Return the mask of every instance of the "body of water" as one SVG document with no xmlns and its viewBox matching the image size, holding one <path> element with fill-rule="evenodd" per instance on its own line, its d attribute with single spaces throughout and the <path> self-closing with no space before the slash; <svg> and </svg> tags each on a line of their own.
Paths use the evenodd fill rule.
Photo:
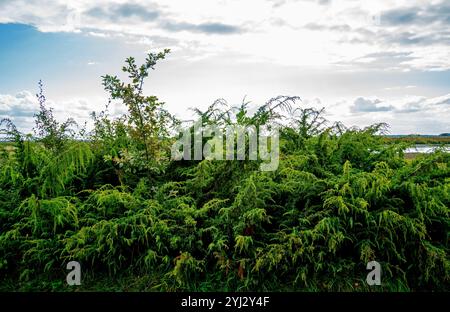
<svg viewBox="0 0 450 312">
<path fill-rule="evenodd" d="M 407 148 L 405 151 L 405 153 L 430 153 L 434 151 L 435 149 L 441 147 L 438 145 L 416 145 L 413 147 Z M 446 146 L 445 149 L 448 152 L 450 152 L 450 146 Z"/>
</svg>

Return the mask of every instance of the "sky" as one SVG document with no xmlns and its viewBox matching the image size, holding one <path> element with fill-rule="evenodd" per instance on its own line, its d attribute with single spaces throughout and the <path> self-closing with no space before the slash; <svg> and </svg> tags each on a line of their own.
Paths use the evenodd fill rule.
<svg viewBox="0 0 450 312">
<path fill-rule="evenodd" d="M 251 102 L 251 106 L 258 106 L 279 95 L 301 96 L 301 107 L 325 108 L 327 120 L 343 122 L 347 126 L 364 127 L 374 123 L 385 122 L 390 124 L 390 134 L 438 134 L 450 131 L 450 0 L 383 0 L 371 1 L 345 0 L 209 0 L 119 1 L 0 0 L 0 118 L 10 118 L 23 132 L 31 132 L 34 125 L 33 117 L 39 108 L 36 98 L 38 80 L 42 79 L 48 104 L 53 107 L 57 118 L 61 120 L 71 117 L 82 124 L 90 119 L 90 112 L 103 110 L 109 98 L 101 84 L 101 76 L 107 74 L 123 76 L 120 69 L 127 57 L 134 56 L 138 62 L 143 61 L 147 53 L 170 48 L 171 52 L 166 59 L 158 63 L 144 87 L 145 93 L 155 95 L 166 104 L 166 108 L 181 119 L 192 119 L 191 107 L 203 109 L 221 97 L 231 105 L 239 105 L 244 99 Z M 123 113 L 125 109 L 119 102 L 110 107 L 113 114 Z"/>
</svg>

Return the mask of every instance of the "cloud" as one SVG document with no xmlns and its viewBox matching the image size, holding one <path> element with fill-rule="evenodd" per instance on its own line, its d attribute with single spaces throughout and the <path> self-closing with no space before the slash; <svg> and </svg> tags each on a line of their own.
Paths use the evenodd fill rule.
<svg viewBox="0 0 450 312">
<path fill-rule="evenodd" d="M 409 67 L 406 63 L 415 59 L 412 52 L 385 51 L 385 52 L 368 53 L 357 58 L 351 60 L 346 64 L 351 64 L 361 66 L 367 69 L 369 68 L 381 70 L 389 70 L 394 69 L 405 68 Z"/>
<path fill-rule="evenodd" d="M 428 100 L 428 104 L 433 105 L 445 105 L 450 106 L 450 94 L 449 94 L 442 96 L 433 98 Z M 449 106 L 448 108 L 450 108 Z"/>
<path fill-rule="evenodd" d="M 366 98 L 360 97 L 355 100 L 353 104 L 350 108 L 352 112 L 357 113 L 383 112 L 387 111 L 391 111 L 394 109 L 392 105 L 387 106 L 383 105 L 378 105 L 383 103 L 381 100 L 377 99 L 372 100 Z"/>
<path fill-rule="evenodd" d="M 20 131 L 27 129 L 31 129 L 34 125 L 34 114 L 39 110 L 39 106 L 35 97 L 30 92 L 26 91 L 22 91 L 14 95 L 6 95 L 0 94 L 0 118 L 9 118 L 16 126 Z"/>
<path fill-rule="evenodd" d="M 196 0 L 195 5 L 186 1 L 182 2 L 178 0 L 152 1 L 137 0 L 129 1 L 116 0 L 95 2 L 84 0 L 77 1 L 49 0 L 1 1 L 3 8 L 0 23 L 13 22 L 32 25 L 43 31 L 78 31 L 94 37 L 122 37 L 122 41 L 148 45 L 149 41 L 142 38 L 164 38 L 164 42 L 171 42 L 170 48 L 188 51 L 189 59 L 195 59 L 202 55 L 218 55 L 225 56 L 229 53 L 242 53 L 249 61 L 262 59 L 275 63 L 299 66 L 327 66 L 333 64 L 344 64 L 356 68 L 364 67 L 372 69 L 378 62 L 359 62 L 365 54 L 390 51 L 408 53 L 416 59 L 405 62 L 400 66 L 389 66 L 393 69 L 445 70 L 450 69 L 450 32 L 446 26 L 450 23 L 450 4 L 445 1 L 435 1 L 428 3 L 418 0 L 394 3 L 384 0 L 358 6 L 354 1 L 301 0 L 270 0 L 222 1 Z"/>
<path fill-rule="evenodd" d="M 123 4 L 113 4 L 109 6 L 100 6 L 94 7 L 90 9 L 86 12 L 87 15 L 98 18 L 106 19 L 111 21 L 115 21 L 125 19 L 138 19 L 142 21 L 151 21 L 157 19 L 161 14 L 159 10 L 153 4 L 151 5 L 153 8 L 135 3 L 125 3 Z"/>
<path fill-rule="evenodd" d="M 127 3 L 118 6 L 114 8 L 114 14 L 121 17 L 126 18 L 139 18 L 143 20 L 153 20 L 159 17 L 160 16 L 160 12 L 156 9 L 149 9 L 148 7 L 137 4 Z"/>
<path fill-rule="evenodd" d="M 392 25 L 407 24 L 409 24 L 414 23 L 418 21 L 423 22 L 423 19 L 419 19 L 418 16 L 418 11 L 420 11 L 416 8 L 403 8 L 401 9 L 396 9 L 385 12 L 382 16 L 383 21 Z"/>
<path fill-rule="evenodd" d="M 226 24 L 209 22 L 205 23 L 198 24 L 194 24 L 183 22 L 166 22 L 161 24 L 164 29 L 174 32 L 183 31 L 187 31 L 200 33 L 211 34 L 234 34 L 239 33 L 243 31 L 240 27 L 235 26 Z"/>
<path fill-rule="evenodd" d="M 437 133 L 450 132 L 450 94 L 434 97 L 416 96 L 405 96 L 398 98 L 381 99 L 376 97 L 359 96 L 351 100 L 346 100 L 330 105 L 322 99 L 314 97 L 304 97 L 301 104 L 306 107 L 314 107 L 318 109 L 325 107 L 327 119 L 331 121 L 343 121 L 346 125 L 363 127 L 378 122 L 386 122 L 391 125 L 391 132 L 395 134 L 420 133 Z M 35 124 L 34 115 L 40 110 L 35 96 L 30 91 L 23 91 L 14 95 L 0 94 L 0 118 L 10 118 L 22 132 L 30 133 Z M 93 98 L 73 98 L 55 101 L 49 98 L 47 105 L 54 108 L 54 113 L 57 120 L 62 121 L 70 117 L 74 118 L 81 126 L 87 121 L 89 130 L 92 126 L 89 114 L 92 110 L 99 111 L 103 109 L 106 101 L 101 97 Z M 110 105 L 110 112 L 114 117 L 125 113 L 126 109 L 124 105 L 115 102 Z"/>
<path fill-rule="evenodd" d="M 396 112 L 401 113 L 413 113 L 418 112 L 425 109 L 426 103 L 425 104 L 426 99 L 424 98 L 422 98 L 416 101 L 409 101 L 402 104 L 402 107 L 398 108 L 396 111 Z"/>
<path fill-rule="evenodd" d="M 307 29 L 315 31 L 329 31 L 344 32 L 348 32 L 352 30 L 352 29 L 349 25 L 345 24 L 329 25 L 314 23 L 307 23 L 307 24 L 303 26 L 306 30 Z"/>
<path fill-rule="evenodd" d="M 386 24 L 399 26 L 412 25 L 426 25 L 432 23 L 437 23 L 445 25 L 450 25 L 450 4 L 447 2 L 442 2 L 440 3 L 429 3 L 425 5 L 408 7 L 400 8 L 384 11 L 381 16 L 382 23 L 386 23 Z"/>
<path fill-rule="evenodd" d="M 39 107 L 35 98 L 30 92 L 26 91 L 22 91 L 14 95 L 0 95 L 0 115 L 8 117 L 14 116 L 21 117 L 32 117 L 38 108 Z"/>
<path fill-rule="evenodd" d="M 35 95 L 28 91 L 21 91 L 14 95 L 6 94 L 0 94 L 0 119 L 7 118 L 11 120 L 16 126 L 18 130 L 24 133 L 31 133 L 36 121 L 34 117 L 39 111 L 39 104 Z M 68 118 L 72 118 L 81 126 L 87 121 L 89 126 L 91 122 L 89 114 L 93 111 L 99 111 L 104 108 L 104 105 L 107 101 L 100 97 L 93 97 L 89 98 L 73 98 L 56 101 L 48 98 L 46 102 L 47 107 L 53 108 L 55 118 L 59 121 L 63 121 Z M 117 116 L 124 113 L 124 107 L 117 105 L 109 109 L 112 115 Z"/>
<path fill-rule="evenodd" d="M 426 46 L 432 44 L 446 45 L 450 44 L 450 32 L 445 30 L 443 31 L 439 31 L 432 33 L 425 33 L 421 34 L 415 31 L 407 31 L 391 33 L 384 33 L 379 35 L 378 38 L 388 43 L 401 45 L 405 46 L 412 45 L 417 45 Z"/>
<path fill-rule="evenodd" d="M 415 96 L 404 96 L 396 98 L 384 99 L 373 97 L 359 97 L 355 99 L 344 99 L 326 108 L 328 118 L 332 121 L 340 121 L 349 126 L 354 126 L 363 127 L 380 122 L 384 122 L 390 125 L 390 133 L 395 134 L 409 134 L 413 133 L 430 134 L 438 134 L 450 131 L 450 94 L 435 97 Z"/>
<path fill-rule="evenodd" d="M 412 1 L 409 6 L 399 6 L 389 9 L 381 11 L 380 16 L 380 28 L 370 36 L 367 36 L 362 39 L 366 41 L 371 40 L 379 45 L 409 51 L 413 54 L 416 60 L 404 63 L 406 67 L 424 70 L 448 70 L 450 67 L 450 50 L 447 48 L 450 44 L 450 3 L 447 1 L 437 1 L 420 3 Z"/>
<path fill-rule="evenodd" d="M 450 113 L 450 94 L 429 98 L 421 96 L 406 96 L 399 99 L 393 99 L 389 101 L 376 98 L 369 98 L 359 97 L 355 99 L 350 107 L 350 111 L 353 113 L 387 112 L 397 114 L 404 114 L 422 112 L 420 113 L 435 112 L 438 118 L 445 116 L 445 113 Z"/>
<path fill-rule="evenodd" d="M 414 97 L 408 98 L 396 108 L 396 112 L 401 113 L 426 112 L 424 111 L 434 111 L 438 114 L 442 114 L 442 113 L 450 111 L 450 94 L 432 98 L 420 97 Z"/>
<path fill-rule="evenodd" d="M 290 2 L 297 2 L 301 1 L 310 2 L 316 3 L 320 5 L 327 5 L 331 3 L 333 1 L 331 0 L 269 0 L 267 1 L 271 2 L 273 7 L 275 8 L 280 7 Z"/>
<path fill-rule="evenodd" d="M 383 89 L 388 91 L 401 90 L 417 88 L 417 86 L 413 85 L 401 85 L 403 86 L 398 86 L 386 87 Z"/>
<path fill-rule="evenodd" d="M 159 29 L 166 30 L 170 32 L 175 32 L 186 31 L 196 33 L 213 34 L 217 34 L 221 35 L 238 33 L 244 31 L 238 26 L 217 22 L 212 22 L 194 23 L 182 21 L 171 18 L 169 13 L 160 8 L 157 4 L 145 2 L 145 5 L 137 3 L 111 4 L 108 6 L 98 6 L 91 8 L 85 12 L 87 16 L 112 22 L 120 23 L 124 24 L 137 22 L 144 23 L 154 22 L 153 26 Z"/>
</svg>

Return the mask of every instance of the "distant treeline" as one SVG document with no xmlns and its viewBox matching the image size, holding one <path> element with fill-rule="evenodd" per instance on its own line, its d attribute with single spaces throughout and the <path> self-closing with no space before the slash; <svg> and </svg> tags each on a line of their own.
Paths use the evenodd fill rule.
<svg viewBox="0 0 450 312">
<path fill-rule="evenodd" d="M 388 135 L 384 137 L 384 139 L 387 143 L 398 142 L 404 142 L 416 144 L 450 144 L 450 134 L 448 133 L 442 133 L 444 134 L 436 135 Z"/>
</svg>

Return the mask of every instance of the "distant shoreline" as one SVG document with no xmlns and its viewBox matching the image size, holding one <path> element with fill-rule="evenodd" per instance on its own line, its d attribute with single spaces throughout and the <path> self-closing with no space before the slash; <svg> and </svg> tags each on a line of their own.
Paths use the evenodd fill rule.
<svg viewBox="0 0 450 312">
<path fill-rule="evenodd" d="M 386 142 L 387 143 L 400 142 L 404 142 L 416 144 L 427 144 L 431 145 L 450 144 L 450 136 L 444 135 L 386 135 L 382 136 Z"/>
</svg>

